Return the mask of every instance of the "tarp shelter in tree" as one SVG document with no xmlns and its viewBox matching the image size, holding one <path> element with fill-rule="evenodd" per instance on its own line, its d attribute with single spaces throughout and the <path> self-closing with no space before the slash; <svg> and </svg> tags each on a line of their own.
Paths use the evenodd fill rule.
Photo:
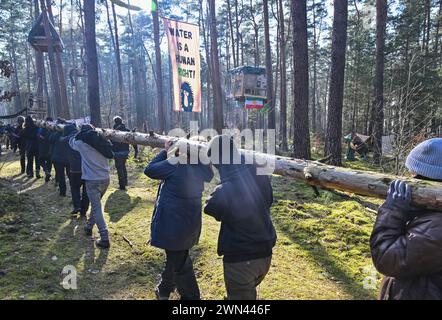
<svg viewBox="0 0 442 320">
<path fill-rule="evenodd" d="M 231 95 L 235 100 L 240 101 L 244 101 L 250 97 L 266 100 L 267 96 L 267 86 L 266 69 L 261 67 L 241 66 L 243 67 L 238 67 L 229 71 L 231 78 Z"/>
<path fill-rule="evenodd" d="M 48 52 L 48 43 L 44 28 L 43 13 L 41 13 L 35 22 L 28 35 L 28 41 L 32 46 L 36 50 L 42 52 Z M 62 40 L 58 34 L 50 20 L 49 23 L 49 27 L 55 52 L 62 52 L 64 48 L 64 45 Z"/>
</svg>

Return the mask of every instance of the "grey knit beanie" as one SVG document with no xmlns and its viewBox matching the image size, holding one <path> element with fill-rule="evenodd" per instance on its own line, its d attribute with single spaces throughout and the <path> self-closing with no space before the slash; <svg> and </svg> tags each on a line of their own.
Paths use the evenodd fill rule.
<svg viewBox="0 0 442 320">
<path fill-rule="evenodd" d="M 435 180 L 442 180 L 442 138 L 434 138 L 425 141 L 416 146 L 410 153 L 407 158 L 405 164 L 408 169 L 413 172 L 424 177 Z"/>
</svg>

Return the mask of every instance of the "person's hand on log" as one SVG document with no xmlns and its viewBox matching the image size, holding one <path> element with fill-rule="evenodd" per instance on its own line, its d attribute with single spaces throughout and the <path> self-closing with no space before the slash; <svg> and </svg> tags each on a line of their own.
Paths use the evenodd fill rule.
<svg viewBox="0 0 442 320">
<path fill-rule="evenodd" d="M 411 186 L 404 181 L 398 180 L 394 180 L 396 181 L 391 182 L 388 192 L 386 201 L 385 205 L 391 208 L 402 212 L 407 215 L 410 219 L 414 217 L 413 212 L 415 211 L 413 206 L 411 204 L 412 194 L 412 190 Z"/>
</svg>

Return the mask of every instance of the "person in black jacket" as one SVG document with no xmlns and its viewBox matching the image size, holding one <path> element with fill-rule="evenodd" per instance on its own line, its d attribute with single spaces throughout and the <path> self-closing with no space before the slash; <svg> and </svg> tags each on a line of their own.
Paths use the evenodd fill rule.
<svg viewBox="0 0 442 320">
<path fill-rule="evenodd" d="M 270 217 L 270 210 L 273 200 L 273 193 L 269 177 L 257 174 L 255 165 L 244 165 L 244 158 L 240 156 L 233 140 L 227 135 L 213 137 L 209 145 L 208 153 L 212 163 L 219 171 L 221 181 L 205 204 L 204 212 L 222 223 L 218 241 L 218 255 L 223 256 L 224 276 L 228 300 L 254 300 L 257 296 L 256 288 L 262 281 L 268 272 L 271 264 L 272 250 L 276 242 L 276 233 Z M 222 145 L 230 147 L 223 151 Z M 224 154 L 228 152 L 228 157 Z"/>
<path fill-rule="evenodd" d="M 49 141 L 49 137 L 51 133 L 49 129 L 43 128 L 39 128 L 37 133 L 38 143 L 39 162 L 45 174 L 45 181 L 49 183 L 51 176 L 52 165 L 51 156 L 52 146 Z M 54 120 L 48 116 L 46 119 L 47 122 L 51 122 Z"/>
<path fill-rule="evenodd" d="M 158 190 L 157 198 L 151 223 L 151 245 L 166 250 L 166 264 L 161 276 L 161 280 L 156 289 L 156 295 L 159 300 L 167 300 L 176 287 L 182 300 L 200 300 L 200 294 L 193 268 L 193 264 L 188 252 L 198 241 L 200 236 L 202 220 L 201 211 L 201 200 L 205 182 L 209 182 L 213 177 L 213 172 L 209 166 L 200 163 L 192 164 L 188 163 L 189 155 L 183 154 L 179 155 L 183 161 L 174 163 L 176 153 L 171 151 L 173 159 L 168 157 L 168 151 L 173 143 L 166 141 L 165 148 L 149 163 L 144 172 L 150 179 L 162 180 Z"/>
<path fill-rule="evenodd" d="M 18 118 L 17 116 L 17 124 L 12 134 L 13 140 L 13 152 L 15 153 L 17 149 L 19 150 L 20 160 L 21 170 L 21 174 L 24 174 L 26 171 L 26 142 L 25 138 L 21 135 L 24 129 L 24 123 L 25 119 L 23 116 L 19 116 Z"/>
<path fill-rule="evenodd" d="M 129 144 L 125 143 L 114 142 L 113 145 L 114 158 L 115 166 L 117 170 L 119 185 L 120 190 L 125 190 L 126 186 L 128 185 L 127 174 L 126 162 L 128 158 L 129 152 Z M 114 124 L 113 129 L 126 132 L 130 132 L 129 131 L 124 124 L 121 117 L 117 116 L 113 118 Z"/>
<path fill-rule="evenodd" d="M 38 157 L 38 137 L 37 139 L 38 128 L 35 124 L 31 116 L 27 116 L 25 119 L 24 128 L 20 133 L 21 137 L 25 139 L 26 143 L 26 156 L 27 160 L 26 173 L 29 178 L 33 178 L 34 174 L 33 166 L 35 161 L 35 166 L 36 178 L 40 178 L 40 165 Z"/>
<path fill-rule="evenodd" d="M 65 197 L 67 188 L 66 185 L 66 176 L 69 177 L 70 173 L 70 169 L 68 155 L 69 150 L 66 145 L 61 141 L 63 133 L 56 131 L 49 136 L 49 141 L 53 146 L 51 160 L 54 165 L 55 170 L 56 174 L 56 182 L 58 183 L 60 196 Z M 57 119 L 57 124 L 66 124 L 66 121 L 62 119 Z"/>
<path fill-rule="evenodd" d="M 79 152 L 72 149 L 69 144 L 70 139 L 75 136 L 78 132 L 77 128 L 75 124 L 66 124 L 64 128 L 63 136 L 61 139 L 61 141 L 65 146 L 68 151 L 67 157 L 69 162 L 70 170 L 69 182 L 70 182 L 72 200 L 74 209 L 72 210 L 71 215 L 75 216 L 79 213 L 81 217 L 86 217 L 86 213 L 89 207 L 89 200 L 86 189 L 85 182 L 82 178 L 81 160 L 81 156 Z"/>
<path fill-rule="evenodd" d="M 386 276 L 382 281 L 380 298 L 384 300 L 421 300 L 426 299 L 442 300 L 442 210 L 434 211 L 411 207 L 412 189 L 405 181 L 396 180 L 391 183 L 386 201 L 379 209 L 378 214 L 370 240 L 371 252 L 374 265 L 378 271 Z M 406 166 L 416 178 L 426 180 L 442 181 L 442 138 L 426 140 L 413 149 L 406 160 Z"/>
</svg>

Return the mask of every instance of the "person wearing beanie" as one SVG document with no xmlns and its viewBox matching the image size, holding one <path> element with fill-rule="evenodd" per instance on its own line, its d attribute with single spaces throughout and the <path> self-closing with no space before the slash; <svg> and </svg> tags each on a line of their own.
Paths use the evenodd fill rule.
<svg viewBox="0 0 442 320">
<path fill-rule="evenodd" d="M 39 128 L 37 133 L 38 141 L 38 149 L 39 159 L 40 165 L 43 170 L 45 174 L 45 182 L 49 182 L 51 178 L 52 164 L 51 158 L 52 150 L 52 146 L 49 141 L 49 138 L 51 134 L 50 130 L 43 128 Z M 54 120 L 50 117 L 47 117 L 46 120 L 47 122 L 51 122 Z"/>
<path fill-rule="evenodd" d="M 126 186 L 128 185 L 127 173 L 126 162 L 128 158 L 129 154 L 129 144 L 126 143 L 114 142 L 112 147 L 114 154 L 114 158 L 115 166 L 117 170 L 118 179 L 119 183 L 119 190 L 126 190 Z M 114 124 L 113 129 L 118 131 L 129 132 L 129 131 L 124 124 L 121 117 L 117 116 L 113 118 Z"/>
<path fill-rule="evenodd" d="M 33 118 L 30 116 L 26 116 L 24 123 L 24 128 L 21 132 L 21 138 L 24 138 L 26 142 L 26 156 L 27 160 L 26 173 L 29 178 L 33 178 L 34 174 L 33 166 L 35 160 L 35 166 L 36 178 L 40 178 L 40 166 L 38 152 L 38 137 L 37 139 L 38 128 L 35 124 Z"/>
<path fill-rule="evenodd" d="M 265 175 L 258 175 L 256 166 L 245 164 L 244 158 L 239 153 L 232 138 L 227 135 L 221 135 L 213 138 L 209 144 L 208 151 L 209 158 L 218 171 L 220 176 L 221 182 L 207 200 L 205 205 L 204 212 L 222 223 L 218 240 L 218 255 L 223 256 L 224 278 L 228 300 L 255 300 L 257 296 L 256 288 L 264 279 L 270 268 L 272 256 L 272 250 L 276 242 L 276 233 L 270 215 L 270 208 L 273 202 L 273 192 L 269 177 Z"/>
<path fill-rule="evenodd" d="M 391 183 L 385 203 L 379 208 L 377 217 L 370 240 L 371 253 L 374 265 L 379 272 L 385 275 L 381 285 L 380 298 L 384 300 L 442 300 L 442 210 L 433 211 L 411 206 L 412 189 L 405 181 L 397 180 Z M 442 138 L 435 138 L 423 142 L 415 147 L 407 157 L 405 164 L 409 171 L 415 178 L 430 181 L 442 182 Z"/>
<path fill-rule="evenodd" d="M 110 176 L 109 157 L 112 156 L 111 144 L 97 133 L 92 125 L 86 124 L 81 126 L 81 131 L 75 135 L 70 137 L 69 142 L 69 146 L 75 151 L 79 152 L 81 157 L 81 179 L 85 181 L 86 190 L 90 203 L 91 209 L 90 216 L 84 229 L 86 236 L 92 236 L 94 226 L 97 225 L 100 235 L 100 239 L 95 242 L 98 248 L 106 249 L 110 247 L 109 234 L 106 222 L 104 218 L 101 201 L 108 188 L 110 180 Z"/>
<path fill-rule="evenodd" d="M 59 196 L 66 197 L 67 188 L 66 181 L 66 177 L 70 178 L 70 168 L 68 156 L 68 149 L 66 145 L 62 142 L 63 132 L 53 131 L 49 137 L 49 141 L 53 146 L 51 154 L 51 160 L 54 166 L 55 170 L 55 179 L 59 189 Z M 63 125 L 66 124 L 66 120 L 58 118 L 55 124 L 59 124 Z"/>
</svg>

